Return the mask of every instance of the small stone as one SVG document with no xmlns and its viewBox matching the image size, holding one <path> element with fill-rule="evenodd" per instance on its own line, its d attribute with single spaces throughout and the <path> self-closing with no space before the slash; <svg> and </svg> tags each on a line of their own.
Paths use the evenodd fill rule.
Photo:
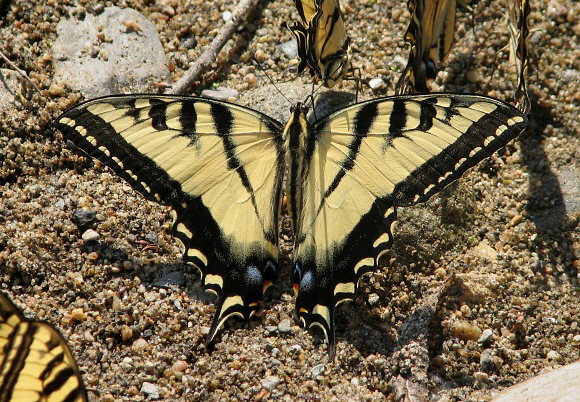
<svg viewBox="0 0 580 402">
<path fill-rule="evenodd" d="M 143 382 L 141 389 L 141 393 L 146 394 L 150 399 L 155 400 L 159 399 L 159 391 L 158 387 L 154 384 L 147 382 Z"/>
<path fill-rule="evenodd" d="M 478 70 L 472 70 L 467 73 L 467 78 L 470 82 L 474 83 L 482 81 L 482 75 L 480 71 Z"/>
<path fill-rule="evenodd" d="M 239 96 L 239 92 L 235 89 L 226 87 L 221 87 L 216 89 L 207 89 L 202 91 L 202 96 L 208 98 L 217 100 L 224 101 L 230 100 L 230 98 L 235 98 L 236 100 Z"/>
<path fill-rule="evenodd" d="M 437 268 L 434 273 L 435 273 L 436 277 L 441 280 L 445 279 L 447 277 L 447 273 L 445 269 L 441 267 L 439 268 Z"/>
<path fill-rule="evenodd" d="M 290 40 L 290 41 L 277 45 L 278 50 L 279 50 L 289 59 L 294 59 L 298 56 L 297 43 L 295 39 Z"/>
<path fill-rule="evenodd" d="M 174 362 L 171 368 L 172 371 L 175 372 L 181 372 L 185 371 L 188 367 L 188 363 L 182 360 L 178 360 Z"/>
<path fill-rule="evenodd" d="M 278 385 L 280 381 L 278 377 L 274 376 L 268 376 L 261 381 L 262 386 L 266 389 L 271 391 L 272 390 Z"/>
<path fill-rule="evenodd" d="M 374 306 L 378 304 L 379 300 L 379 296 L 377 294 L 373 293 L 368 296 L 368 302 L 370 306 Z"/>
<path fill-rule="evenodd" d="M 283 334 L 287 334 L 291 332 L 291 323 L 289 319 L 283 319 L 278 325 L 278 331 Z"/>
<path fill-rule="evenodd" d="M 483 383 L 487 383 L 489 379 L 489 375 L 487 373 L 483 372 L 475 372 L 474 375 L 474 377 L 478 382 Z"/>
<path fill-rule="evenodd" d="M 222 19 L 227 22 L 228 21 L 231 19 L 232 15 L 233 14 L 229 11 L 224 11 L 222 15 Z"/>
<path fill-rule="evenodd" d="M 132 347 L 133 352 L 141 352 L 145 350 L 149 347 L 148 343 L 145 339 L 141 338 L 139 338 L 133 342 Z"/>
<path fill-rule="evenodd" d="M 311 374 L 314 379 L 323 374 L 324 374 L 325 370 L 325 366 L 324 364 L 321 364 L 314 366 L 311 371 Z"/>
<path fill-rule="evenodd" d="M 254 54 L 255 59 L 259 62 L 262 63 L 268 59 L 269 57 L 269 55 L 267 53 L 260 49 L 258 49 Z"/>
<path fill-rule="evenodd" d="M 452 324 L 450 331 L 453 335 L 463 340 L 474 340 L 474 341 L 479 339 L 482 333 L 481 329 L 477 326 L 470 323 L 466 321 L 457 321 Z"/>
<path fill-rule="evenodd" d="M 73 211 L 71 219 L 73 223 L 74 223 L 80 228 L 84 228 L 93 223 L 96 219 L 96 212 L 92 210 L 78 209 Z"/>
<path fill-rule="evenodd" d="M 485 343 L 491 340 L 491 339 L 493 335 L 493 331 L 492 330 L 488 328 L 483 331 L 481 336 L 478 340 L 479 343 Z"/>
<path fill-rule="evenodd" d="M 391 63 L 392 69 L 393 67 L 398 71 L 400 71 L 404 69 L 407 63 L 407 60 L 403 57 L 400 55 L 396 55 L 393 59 Z"/>
<path fill-rule="evenodd" d="M 383 90 L 386 86 L 386 84 L 382 78 L 378 77 L 377 77 L 375 78 L 374 78 L 369 81 L 369 87 L 375 92 L 377 92 Z"/>
<path fill-rule="evenodd" d="M 125 341 L 126 341 L 132 338 L 133 334 L 133 331 L 131 327 L 127 325 L 122 325 L 121 330 L 122 340 Z"/>
<path fill-rule="evenodd" d="M 87 229 L 82 235 L 82 240 L 86 243 L 97 241 L 99 238 L 99 234 L 95 231 L 92 229 Z"/>
<path fill-rule="evenodd" d="M 71 312 L 71 314 L 72 318 L 78 321 L 83 321 L 87 319 L 88 315 L 88 314 L 84 312 L 83 308 L 74 308 Z"/>
<path fill-rule="evenodd" d="M 561 357 L 560 354 L 556 351 L 552 350 L 548 352 L 547 357 L 548 360 L 557 361 L 559 361 Z"/>
</svg>

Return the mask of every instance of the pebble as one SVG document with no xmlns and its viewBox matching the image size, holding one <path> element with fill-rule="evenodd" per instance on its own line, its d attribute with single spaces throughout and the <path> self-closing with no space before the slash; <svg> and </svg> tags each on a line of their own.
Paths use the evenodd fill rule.
<svg viewBox="0 0 580 402">
<path fill-rule="evenodd" d="M 386 88 L 386 84 L 384 80 L 379 77 L 378 77 L 371 79 L 369 82 L 369 87 L 375 92 L 381 91 L 382 90 Z"/>
<path fill-rule="evenodd" d="M 237 99 L 239 97 L 239 93 L 236 89 L 225 87 L 220 87 L 216 89 L 206 89 L 202 91 L 201 96 L 208 98 L 222 101 L 226 101 L 231 98 Z"/>
<path fill-rule="evenodd" d="M 324 374 L 325 370 L 326 369 L 324 364 L 320 364 L 315 366 L 311 369 L 311 372 L 312 378 L 316 379 L 319 376 L 323 374 Z"/>
<path fill-rule="evenodd" d="M 487 383 L 489 380 L 489 376 L 487 373 L 483 372 L 475 372 L 474 375 L 474 377 L 478 382 L 483 383 Z"/>
<path fill-rule="evenodd" d="M 548 352 L 546 357 L 547 357 L 548 360 L 558 361 L 561 359 L 561 355 L 556 351 L 552 350 Z"/>
<path fill-rule="evenodd" d="M 188 363 L 182 360 L 178 360 L 174 362 L 171 368 L 172 371 L 175 372 L 181 372 L 185 371 L 188 367 Z"/>
<path fill-rule="evenodd" d="M 297 41 L 294 39 L 291 40 L 278 45 L 277 46 L 278 50 L 279 50 L 289 59 L 294 59 L 298 57 Z"/>
<path fill-rule="evenodd" d="M 228 21 L 231 19 L 232 15 L 233 14 L 229 11 L 224 11 L 222 14 L 222 19 L 227 22 Z"/>
<path fill-rule="evenodd" d="M 133 352 L 141 352 L 145 350 L 149 347 L 148 343 L 145 339 L 141 338 L 139 338 L 133 342 L 132 347 Z"/>
<path fill-rule="evenodd" d="M 269 376 L 263 379 L 262 379 L 261 383 L 263 387 L 264 388 L 271 391 L 272 390 L 277 387 L 277 386 L 280 382 L 279 378 L 275 376 Z"/>
<path fill-rule="evenodd" d="M 95 231 L 92 229 L 87 229 L 82 235 L 82 239 L 85 243 L 94 242 L 98 240 L 99 238 L 99 234 Z"/>
<path fill-rule="evenodd" d="M 160 395 L 159 394 L 159 388 L 154 384 L 147 382 L 143 382 L 141 387 L 141 391 L 142 393 L 147 395 L 147 397 L 153 400 L 155 400 L 159 399 Z"/>
<path fill-rule="evenodd" d="M 291 333 L 292 330 L 291 325 L 291 321 L 288 319 L 284 319 L 279 323 L 277 328 L 280 333 L 285 334 Z"/>
<path fill-rule="evenodd" d="M 492 330 L 488 328 L 483 331 L 479 339 L 478 340 L 479 343 L 485 343 L 491 340 L 492 336 L 493 336 L 493 332 Z"/>
<path fill-rule="evenodd" d="M 122 339 L 124 341 L 126 341 L 132 338 L 133 336 L 133 330 L 130 326 L 126 325 L 122 325 L 121 329 Z"/>
<path fill-rule="evenodd" d="M 451 333 L 455 336 L 461 339 L 466 340 L 473 340 L 475 341 L 479 339 L 482 333 L 481 329 L 476 325 L 470 323 L 466 321 L 458 321 L 453 323 L 450 329 Z"/>
<path fill-rule="evenodd" d="M 373 293 L 368 296 L 368 302 L 370 306 L 374 306 L 378 304 L 380 299 L 378 295 L 374 293 Z"/>
</svg>

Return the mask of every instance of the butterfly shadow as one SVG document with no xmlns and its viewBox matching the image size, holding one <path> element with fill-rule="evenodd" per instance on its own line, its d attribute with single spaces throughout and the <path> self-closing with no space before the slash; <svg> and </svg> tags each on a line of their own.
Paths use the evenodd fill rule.
<svg viewBox="0 0 580 402">
<path fill-rule="evenodd" d="M 573 231 L 578 229 L 580 205 L 574 203 L 572 197 L 565 199 L 561 180 L 569 179 L 577 184 L 579 178 L 566 170 L 556 171 L 552 170 L 545 143 L 547 138 L 551 136 L 552 127 L 562 127 L 562 123 L 554 120 L 550 109 L 539 104 L 533 96 L 529 127 L 519 139 L 523 162 L 527 167 L 529 182 L 528 200 L 526 208 L 529 218 L 536 228 L 536 235 L 532 242 L 531 250 L 537 253 L 538 259 L 531 267 L 535 274 L 540 272 L 543 284 L 548 286 L 548 279 L 552 279 L 557 283 L 564 283 L 578 278 L 579 271 L 573 267 L 572 261 L 580 257 L 574 247 Z M 547 274 L 548 265 L 555 269 L 553 274 Z"/>
</svg>

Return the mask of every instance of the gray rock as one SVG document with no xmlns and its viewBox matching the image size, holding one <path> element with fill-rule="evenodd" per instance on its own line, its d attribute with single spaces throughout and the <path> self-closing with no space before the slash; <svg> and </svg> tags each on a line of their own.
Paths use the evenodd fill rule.
<svg viewBox="0 0 580 402">
<path fill-rule="evenodd" d="M 539 375 L 519 384 L 513 386 L 504 390 L 491 401 L 496 402 L 566 402 L 577 401 L 580 394 L 580 362 L 576 362 L 550 372 Z"/>
<path fill-rule="evenodd" d="M 239 98 L 239 93 L 236 89 L 225 87 L 221 87 L 214 90 L 208 89 L 203 90 L 201 94 L 204 97 L 224 101 L 228 100 L 230 98 Z"/>
<path fill-rule="evenodd" d="M 378 304 L 379 300 L 379 296 L 377 294 L 373 293 L 368 296 L 368 302 L 370 306 L 374 306 Z"/>
<path fill-rule="evenodd" d="M 405 67 L 407 63 L 407 61 L 404 57 L 400 55 L 396 55 L 391 62 L 391 65 L 394 66 L 398 67 L 401 72 Z"/>
<path fill-rule="evenodd" d="M 156 287 L 164 288 L 168 288 L 172 286 L 183 287 L 185 284 L 185 277 L 183 271 L 174 271 L 154 281 L 152 285 Z"/>
<path fill-rule="evenodd" d="M 493 335 L 493 331 L 492 330 L 488 328 L 483 331 L 482 334 L 478 340 L 479 343 L 485 343 L 490 341 Z"/>
<path fill-rule="evenodd" d="M 70 89 L 79 90 L 86 98 L 125 92 L 150 92 L 154 90 L 154 83 L 160 81 L 168 81 L 170 77 L 164 52 L 156 29 L 148 19 L 133 9 L 128 8 L 108 7 L 100 15 L 87 14 L 83 20 L 73 18 L 61 20 L 57 27 L 57 36 L 52 49 L 52 55 L 55 71 L 54 84 L 67 85 Z"/>
<path fill-rule="evenodd" d="M 314 366 L 311 371 L 312 378 L 316 379 L 319 376 L 325 373 L 325 366 L 324 364 L 320 364 L 315 366 Z"/>
<path fill-rule="evenodd" d="M 275 376 L 269 376 L 261 380 L 262 387 L 270 391 L 274 389 L 280 382 L 279 378 Z"/>
<path fill-rule="evenodd" d="M 378 77 L 374 78 L 369 81 L 369 86 L 374 92 L 382 90 L 386 87 L 386 84 L 382 78 Z"/>
<path fill-rule="evenodd" d="M 155 400 L 159 399 L 160 396 L 158 387 L 154 384 L 147 382 L 143 382 L 141 389 L 142 393 L 147 395 L 150 399 Z"/>
<path fill-rule="evenodd" d="M 287 334 L 291 332 L 292 331 L 291 327 L 291 323 L 289 319 L 283 319 L 278 325 L 278 331 L 283 334 Z"/>
<path fill-rule="evenodd" d="M 85 228 L 91 224 L 96 220 L 96 211 L 81 209 L 77 209 L 73 211 L 71 219 L 73 223 L 74 223 L 80 228 Z"/>
<path fill-rule="evenodd" d="M 25 86 L 29 84 L 22 82 L 23 78 L 19 77 L 17 73 L 9 69 L 4 69 L 0 69 L 0 111 L 13 109 L 16 104 L 20 104 L 20 98 Z"/>
<path fill-rule="evenodd" d="M 293 59 L 297 57 L 298 57 L 297 41 L 293 38 L 294 39 L 276 46 L 288 59 Z"/>
<path fill-rule="evenodd" d="M 97 241 L 99 238 L 99 234 L 95 231 L 91 229 L 87 229 L 82 235 L 82 240 L 86 243 Z"/>
</svg>

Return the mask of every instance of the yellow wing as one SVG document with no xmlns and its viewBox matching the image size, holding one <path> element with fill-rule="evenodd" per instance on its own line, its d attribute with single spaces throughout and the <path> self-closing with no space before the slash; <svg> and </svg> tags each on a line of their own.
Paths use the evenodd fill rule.
<svg viewBox="0 0 580 402">
<path fill-rule="evenodd" d="M 350 40 L 346 32 L 338 0 L 294 0 L 302 21 L 291 26 L 284 24 L 285 27 L 289 28 L 296 38 L 298 45 L 298 54 L 301 60 L 298 69 L 299 74 L 308 66 L 312 75 L 322 80 L 326 87 L 331 88 L 344 77 L 350 67 Z"/>
<path fill-rule="evenodd" d="M 27 320 L 5 294 L 0 293 L 0 401 L 88 401 L 88 396 L 77 365 L 65 340 L 56 329 L 46 322 L 32 321 Z"/>
<path fill-rule="evenodd" d="M 529 33 L 527 19 L 530 13 L 530 5 L 528 0 L 509 0 L 508 3 L 509 14 L 508 27 L 510 35 L 510 61 L 515 67 L 518 78 L 518 85 L 515 94 L 516 106 L 525 114 L 529 113 L 531 106 L 527 90 L 526 77 L 529 62 L 526 39 Z"/>
<path fill-rule="evenodd" d="M 408 7 L 411 13 L 412 18 L 404 38 L 410 45 L 409 59 L 406 67 L 396 85 L 396 93 L 401 94 L 412 92 L 429 92 L 426 83 L 426 79 L 435 79 L 439 63 L 446 59 L 454 42 L 454 31 L 456 7 L 456 0 L 409 0 Z"/>
<path fill-rule="evenodd" d="M 294 282 L 297 293 L 296 312 L 305 326 L 319 325 L 328 337 L 330 354 L 334 354 L 333 316 L 336 305 L 353 297 L 360 276 L 376 268 L 380 257 L 393 243 L 391 227 L 396 217 L 396 207 L 423 202 L 458 178 L 467 170 L 505 145 L 526 127 L 526 118 L 517 109 L 500 101 L 482 96 L 450 94 L 433 95 L 392 97 L 372 100 L 339 110 L 306 129 L 303 151 L 303 159 L 288 176 L 301 185 L 290 189 L 289 206 L 295 217 Z"/>
<path fill-rule="evenodd" d="M 267 116 L 240 106 L 196 97 L 152 95 L 127 95 L 106 97 L 88 101 L 65 112 L 57 120 L 56 127 L 79 148 L 103 162 L 147 198 L 172 207 L 174 213 L 173 233 L 185 246 L 184 259 L 193 263 L 200 269 L 204 288 L 219 295 L 217 309 L 208 338 L 209 343 L 229 316 L 251 317 L 258 309 L 258 300 L 277 274 L 278 240 L 278 219 L 284 163 L 280 124 Z"/>
</svg>

